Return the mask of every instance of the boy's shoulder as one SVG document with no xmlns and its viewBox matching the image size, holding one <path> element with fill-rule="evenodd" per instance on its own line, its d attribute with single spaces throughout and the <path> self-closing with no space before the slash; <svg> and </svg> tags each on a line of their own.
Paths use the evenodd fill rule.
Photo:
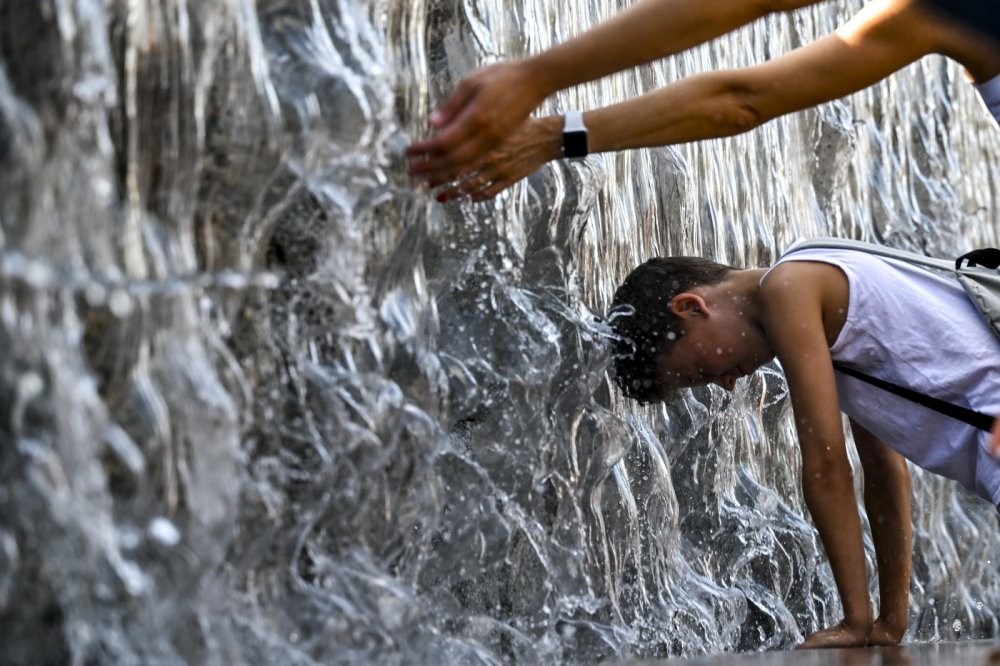
<svg viewBox="0 0 1000 666">
<path fill-rule="evenodd" d="M 763 317 L 762 322 L 767 330 L 773 327 L 788 327 L 794 324 L 807 327 L 811 325 L 822 327 L 829 343 L 835 340 L 846 317 L 850 291 L 847 276 L 838 266 L 820 261 L 795 260 L 780 262 L 767 272 L 761 281 L 759 292 L 759 303 Z"/>
<path fill-rule="evenodd" d="M 760 284 L 761 297 L 767 299 L 778 299 L 814 296 L 819 297 L 830 287 L 841 281 L 846 284 L 847 279 L 842 270 L 834 264 L 814 259 L 782 261 L 771 267 L 763 277 Z"/>
</svg>

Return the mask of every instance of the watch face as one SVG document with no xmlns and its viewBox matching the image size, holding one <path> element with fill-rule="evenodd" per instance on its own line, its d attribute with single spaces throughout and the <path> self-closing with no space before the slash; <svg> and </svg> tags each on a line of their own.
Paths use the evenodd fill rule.
<svg viewBox="0 0 1000 666">
<path fill-rule="evenodd" d="M 587 131 L 570 131 L 563 133 L 563 149 L 565 157 L 585 157 L 588 153 Z"/>
</svg>

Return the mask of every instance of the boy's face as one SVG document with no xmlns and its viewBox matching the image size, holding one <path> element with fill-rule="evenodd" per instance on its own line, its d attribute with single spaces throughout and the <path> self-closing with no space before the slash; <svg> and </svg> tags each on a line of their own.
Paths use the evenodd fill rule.
<svg viewBox="0 0 1000 666">
<path fill-rule="evenodd" d="M 684 323 L 684 332 L 669 351 L 658 360 L 658 376 L 665 391 L 713 383 L 732 391 L 737 380 L 752 373 L 775 356 L 767 342 L 762 329 L 746 314 L 745 304 L 728 296 L 724 291 L 710 289 L 680 294 L 672 300 L 671 307 Z"/>
</svg>

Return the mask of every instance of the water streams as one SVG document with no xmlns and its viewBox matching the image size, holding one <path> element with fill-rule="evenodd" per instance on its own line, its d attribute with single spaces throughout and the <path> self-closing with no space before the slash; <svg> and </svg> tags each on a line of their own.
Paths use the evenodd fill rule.
<svg viewBox="0 0 1000 666">
<path fill-rule="evenodd" d="M 43 0 L 0 3 L 0 661 L 16 663 L 557 663 L 788 647 L 840 613 L 833 583 L 798 489 L 798 456 L 781 375 L 767 367 L 732 393 L 701 388 L 680 404 L 654 410 L 635 408 L 607 389 L 602 313 L 623 274 L 642 259 L 662 253 L 706 254 L 734 264 L 763 265 L 795 238 L 830 233 L 943 253 L 997 242 L 999 133 L 954 64 L 932 58 L 851 99 L 787 118 L 740 138 L 550 166 L 491 204 L 438 204 L 406 177 L 401 151 L 458 76 L 480 63 L 544 48 L 612 14 L 624 3 L 532 0 Z M 914 583 L 909 640 L 953 639 L 998 634 L 1000 532 L 993 508 L 935 478 L 916 474 Z M 769 19 L 706 48 L 556 96 L 548 110 L 615 102 L 696 71 L 760 61 L 832 29 L 858 7 L 847 2 Z"/>
</svg>

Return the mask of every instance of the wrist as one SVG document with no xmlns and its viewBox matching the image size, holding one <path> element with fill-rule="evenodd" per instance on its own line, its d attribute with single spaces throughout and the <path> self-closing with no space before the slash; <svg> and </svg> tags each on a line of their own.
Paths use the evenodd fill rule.
<svg viewBox="0 0 1000 666">
<path fill-rule="evenodd" d="M 841 596 L 844 614 L 844 624 L 853 629 L 869 632 L 874 624 L 874 615 L 870 597 L 866 590 L 857 589 L 851 594 Z"/>
<path fill-rule="evenodd" d="M 844 624 L 854 630 L 862 631 L 866 634 L 871 631 L 873 624 L 873 617 L 870 609 L 867 611 L 857 610 L 849 612 L 845 608 L 845 613 Z"/>
<path fill-rule="evenodd" d="M 532 141 L 533 149 L 540 158 L 546 162 L 561 158 L 563 156 L 562 149 L 563 118 L 560 114 L 556 116 L 548 116 L 532 121 Z"/>
<path fill-rule="evenodd" d="M 522 70 L 530 84 L 531 93 L 536 96 L 536 101 L 539 105 L 543 100 L 561 90 L 583 82 L 576 80 L 576 68 L 567 68 L 561 60 L 553 55 L 551 50 L 518 61 L 518 65 Z"/>
<path fill-rule="evenodd" d="M 879 617 L 875 620 L 875 624 L 881 624 L 889 631 L 894 634 L 900 636 L 905 633 L 908 625 L 908 612 L 886 612 L 880 613 Z"/>
</svg>

